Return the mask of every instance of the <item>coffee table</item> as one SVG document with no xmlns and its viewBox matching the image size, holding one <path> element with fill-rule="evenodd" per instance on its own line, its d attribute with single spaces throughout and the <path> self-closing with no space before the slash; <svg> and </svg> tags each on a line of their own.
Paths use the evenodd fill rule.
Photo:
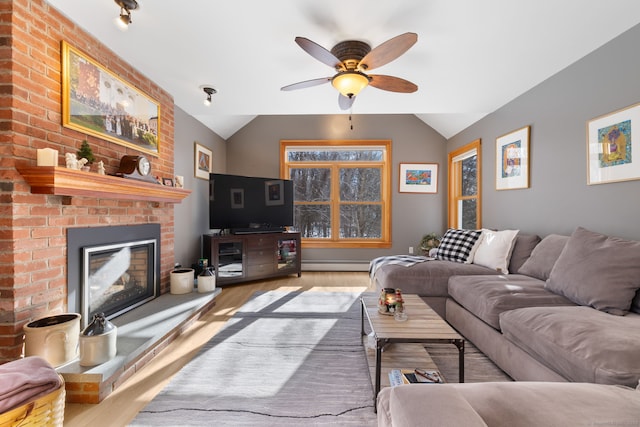
<svg viewBox="0 0 640 427">
<path fill-rule="evenodd" d="M 393 343 L 450 343 L 456 346 L 459 356 L 459 374 L 460 382 L 464 382 L 464 352 L 465 342 L 463 337 L 459 334 L 417 295 L 407 294 L 403 295 L 404 303 L 404 309 L 408 316 L 407 320 L 403 322 L 396 321 L 393 316 L 379 314 L 378 309 L 378 295 L 371 293 L 366 293 L 361 298 L 361 334 L 366 336 L 365 327 L 365 318 L 374 335 L 375 343 L 375 376 L 374 405 L 381 387 L 381 373 L 383 349 L 386 345 Z"/>
</svg>

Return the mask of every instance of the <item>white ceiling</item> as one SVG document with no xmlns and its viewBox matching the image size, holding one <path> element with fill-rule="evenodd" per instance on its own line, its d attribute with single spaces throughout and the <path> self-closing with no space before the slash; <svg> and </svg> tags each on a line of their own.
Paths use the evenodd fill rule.
<svg viewBox="0 0 640 427">
<path fill-rule="evenodd" d="M 125 33 L 113 25 L 120 9 L 113 0 L 47 0 L 55 7 L 172 95 L 176 105 L 226 139 L 258 115 L 345 114 L 338 106 L 336 90 L 328 84 L 290 92 L 279 91 L 281 87 L 299 81 L 333 76 L 333 70 L 310 56 L 293 41 L 296 36 L 306 37 L 330 50 L 338 42 L 350 39 L 365 41 L 374 47 L 393 37 L 406 32 L 418 33 L 418 41 L 407 53 L 372 73 L 398 76 L 416 83 L 420 89 L 414 94 L 392 93 L 369 87 L 360 94 L 353 107 L 353 114 L 414 114 L 445 137 L 450 137 L 640 22 L 640 0 L 394 0 L 382 1 L 362 0 L 191 0 L 187 1 L 139 0 L 140 8 L 132 12 L 132 23 Z M 199 87 L 206 84 L 218 90 L 210 107 L 203 106 L 204 93 Z"/>
</svg>

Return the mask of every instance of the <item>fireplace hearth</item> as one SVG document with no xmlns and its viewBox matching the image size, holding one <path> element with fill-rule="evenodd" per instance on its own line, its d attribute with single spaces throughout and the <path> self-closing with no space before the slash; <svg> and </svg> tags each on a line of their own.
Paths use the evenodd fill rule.
<svg viewBox="0 0 640 427">
<path fill-rule="evenodd" d="M 90 322 L 94 314 L 103 312 L 108 319 L 114 318 L 159 296 L 160 292 L 160 224 L 145 224 L 141 225 L 80 228 L 71 228 L 67 230 L 68 267 L 68 304 L 69 312 L 81 313 L 82 317 L 81 321 L 84 328 Z"/>
</svg>

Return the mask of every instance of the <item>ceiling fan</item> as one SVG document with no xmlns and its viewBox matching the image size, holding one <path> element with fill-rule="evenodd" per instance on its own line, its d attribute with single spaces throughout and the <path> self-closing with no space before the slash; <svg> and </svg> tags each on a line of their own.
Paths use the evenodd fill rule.
<svg viewBox="0 0 640 427">
<path fill-rule="evenodd" d="M 334 46 L 330 51 L 305 37 L 296 37 L 295 42 L 310 55 L 321 62 L 334 68 L 338 72 L 334 76 L 314 79 L 296 83 L 280 88 L 284 91 L 294 90 L 311 87 L 329 82 L 340 92 L 338 102 L 341 109 L 345 110 L 351 108 L 357 94 L 368 85 L 387 91 L 403 93 L 412 93 L 418 90 L 418 86 L 411 82 L 398 77 L 383 75 L 370 75 L 365 72 L 386 64 L 396 59 L 416 43 L 418 35 L 414 33 L 408 32 L 390 39 L 373 49 L 365 42 L 353 40 L 343 41 Z"/>
</svg>

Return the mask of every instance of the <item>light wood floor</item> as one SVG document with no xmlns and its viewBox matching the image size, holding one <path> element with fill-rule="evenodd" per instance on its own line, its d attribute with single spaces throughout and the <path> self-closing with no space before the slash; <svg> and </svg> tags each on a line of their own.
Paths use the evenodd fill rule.
<svg viewBox="0 0 640 427">
<path fill-rule="evenodd" d="M 165 349 L 138 373 L 131 378 L 99 404 L 95 405 L 66 403 L 64 426 L 71 427 L 126 426 L 146 404 L 152 400 L 184 365 L 193 358 L 200 348 L 216 334 L 224 324 L 245 302 L 254 292 L 264 290 L 360 292 L 371 289 L 368 274 L 364 272 L 303 272 L 302 277 L 293 276 L 281 279 L 255 282 L 247 284 L 225 287 L 216 299 L 215 307 L 196 322 L 183 334 Z"/>
</svg>

